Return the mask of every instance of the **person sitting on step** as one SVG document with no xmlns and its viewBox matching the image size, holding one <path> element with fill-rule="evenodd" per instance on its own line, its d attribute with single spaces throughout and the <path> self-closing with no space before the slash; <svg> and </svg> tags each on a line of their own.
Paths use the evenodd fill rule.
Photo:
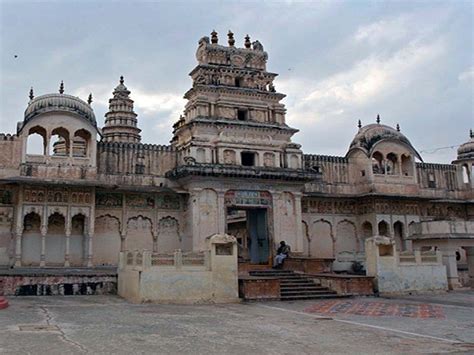
<svg viewBox="0 0 474 355">
<path fill-rule="evenodd" d="M 273 268 L 278 269 L 282 269 L 284 260 L 288 257 L 291 250 L 290 246 L 283 241 L 281 241 L 278 249 L 276 254 Z"/>
</svg>

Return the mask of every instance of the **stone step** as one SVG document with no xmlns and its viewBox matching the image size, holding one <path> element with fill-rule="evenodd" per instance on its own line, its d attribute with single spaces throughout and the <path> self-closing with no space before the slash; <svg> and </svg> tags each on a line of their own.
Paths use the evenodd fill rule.
<svg viewBox="0 0 474 355">
<path fill-rule="evenodd" d="M 320 299 L 335 298 L 348 297 L 346 296 L 342 296 L 335 294 L 330 294 L 324 293 L 326 294 L 310 295 L 300 295 L 282 296 L 281 295 L 280 300 L 285 301 L 297 300 L 314 299 Z"/>
<path fill-rule="evenodd" d="M 282 284 L 315 284 L 312 280 L 306 279 L 297 279 L 287 280 L 281 279 L 280 282 Z"/>
<path fill-rule="evenodd" d="M 328 290 L 328 288 L 319 286 L 317 285 L 307 285 L 303 286 L 289 286 L 291 287 L 285 286 L 281 286 L 280 288 L 282 292 L 285 291 L 297 291 L 316 290 Z"/>
<path fill-rule="evenodd" d="M 337 294 L 336 292 L 328 290 L 329 289 L 324 289 L 322 290 L 316 290 L 300 291 L 296 290 L 288 291 L 281 291 L 281 296 L 286 296 L 295 295 L 297 296 L 302 295 L 300 296 L 307 295 L 311 295 L 330 294 Z"/>
</svg>

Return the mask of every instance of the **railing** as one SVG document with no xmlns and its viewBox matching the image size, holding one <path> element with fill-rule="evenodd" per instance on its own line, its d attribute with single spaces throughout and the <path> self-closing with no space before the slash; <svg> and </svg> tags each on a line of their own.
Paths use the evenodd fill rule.
<svg viewBox="0 0 474 355">
<path fill-rule="evenodd" d="M 138 269 L 147 269 L 153 267 L 173 267 L 180 270 L 183 267 L 207 267 L 208 264 L 207 259 L 207 253 L 201 252 L 183 252 L 179 249 L 172 253 L 157 253 L 146 250 L 142 251 L 134 250 L 136 251 L 125 251 L 121 253 L 121 259 L 120 266 L 123 270 L 125 268 Z"/>
</svg>

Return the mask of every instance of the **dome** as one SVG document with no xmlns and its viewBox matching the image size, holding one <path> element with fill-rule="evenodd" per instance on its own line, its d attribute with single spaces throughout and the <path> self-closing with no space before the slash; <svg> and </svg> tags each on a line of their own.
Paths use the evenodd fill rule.
<svg viewBox="0 0 474 355">
<path fill-rule="evenodd" d="M 474 159 L 474 133 L 471 129 L 470 134 L 470 140 L 467 142 L 461 145 L 460 146 L 457 151 L 458 155 L 457 159 L 459 160 L 464 159 Z"/>
<path fill-rule="evenodd" d="M 36 97 L 30 101 L 25 111 L 23 125 L 38 115 L 49 112 L 65 112 L 74 113 L 86 120 L 96 128 L 97 126 L 95 115 L 90 105 L 77 97 L 60 93 L 56 94 L 49 94 Z"/>
<path fill-rule="evenodd" d="M 377 123 L 375 124 L 370 124 L 360 128 L 358 132 L 352 141 L 349 148 L 349 152 L 355 149 L 360 149 L 365 152 L 369 156 L 372 152 L 373 147 L 380 142 L 386 140 L 398 141 L 402 143 L 407 146 L 415 153 L 416 157 L 422 161 L 422 158 L 412 145 L 408 139 L 399 131 L 389 126 Z"/>
</svg>

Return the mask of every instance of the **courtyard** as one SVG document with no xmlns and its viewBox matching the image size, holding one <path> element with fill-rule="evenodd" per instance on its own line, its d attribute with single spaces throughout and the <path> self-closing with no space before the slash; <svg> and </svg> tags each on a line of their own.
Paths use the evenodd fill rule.
<svg viewBox="0 0 474 355">
<path fill-rule="evenodd" d="M 0 353 L 5 354 L 79 354 L 83 353 L 106 354 L 154 353 L 167 354 L 386 354 L 474 353 L 474 291 L 458 291 L 447 293 L 389 298 L 362 297 L 288 302 L 269 302 L 214 305 L 187 305 L 131 304 L 116 296 L 77 296 L 9 297 L 10 307 L 0 312 Z"/>
</svg>

